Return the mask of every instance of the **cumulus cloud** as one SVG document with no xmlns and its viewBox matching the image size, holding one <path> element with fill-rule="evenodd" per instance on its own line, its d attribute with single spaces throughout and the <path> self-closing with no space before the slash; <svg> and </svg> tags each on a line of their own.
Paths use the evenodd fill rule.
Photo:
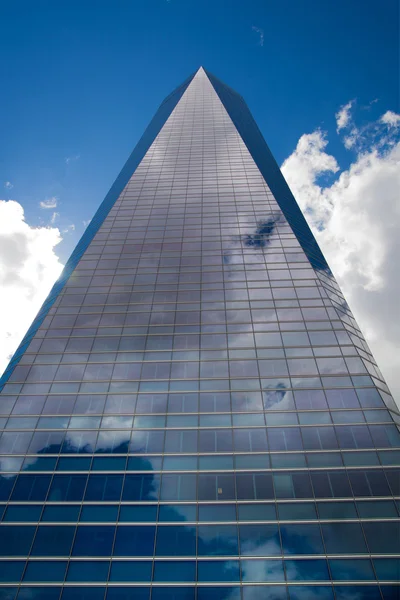
<svg viewBox="0 0 400 600">
<path fill-rule="evenodd" d="M 0 200 L 0 336 L 2 342 L 0 346 L 0 374 L 4 370 L 22 338 L 26 332 L 53 284 L 58 277 L 63 267 L 53 249 L 62 240 L 58 228 L 44 227 L 32 227 L 25 221 L 23 207 L 17 202 L 12 200 L 8 201 Z"/>
<path fill-rule="evenodd" d="M 299 140 L 295 150 L 282 166 L 282 170 L 298 201 L 301 202 L 301 199 L 307 198 L 307 203 L 303 203 L 302 209 L 306 212 L 313 212 L 314 223 L 317 228 L 323 227 L 323 225 L 328 218 L 332 210 L 331 199 L 323 193 L 323 189 L 316 184 L 316 180 L 321 174 L 337 173 L 339 170 L 339 166 L 335 158 L 324 151 L 327 144 L 326 136 L 321 130 L 317 130 L 310 134 L 304 134 Z"/>
<path fill-rule="evenodd" d="M 400 254 L 400 196 L 400 139 L 395 128 L 385 126 L 389 122 L 396 122 L 400 115 L 388 116 L 386 112 L 379 120 L 358 131 L 359 141 L 351 166 L 339 174 L 338 161 L 326 151 L 328 141 L 326 135 L 319 130 L 301 137 L 294 152 L 283 162 L 282 171 L 306 217 L 346 297 L 397 402 L 400 397 L 400 381 L 396 375 L 400 370 L 400 320 L 398 316 L 398 306 L 400 294 L 400 270 L 397 265 Z M 337 175 L 334 182 L 326 186 L 319 184 L 318 177 L 326 172 Z"/>
<path fill-rule="evenodd" d="M 52 209 L 57 207 L 58 202 L 58 198 L 55 196 L 52 197 L 40 202 L 39 204 L 41 209 Z"/>
<path fill-rule="evenodd" d="M 400 114 L 397 114 L 390 110 L 383 114 L 380 120 L 381 122 L 388 125 L 389 126 L 396 127 L 400 126 Z"/>
</svg>

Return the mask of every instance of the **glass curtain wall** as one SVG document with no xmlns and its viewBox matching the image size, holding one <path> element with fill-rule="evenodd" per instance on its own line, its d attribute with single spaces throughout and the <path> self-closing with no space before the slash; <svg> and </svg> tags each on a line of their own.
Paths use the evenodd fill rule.
<svg viewBox="0 0 400 600">
<path fill-rule="evenodd" d="M 199 69 L 92 240 L 0 393 L 0 556 L 0 600 L 398 600 L 400 564 L 400 453 L 399 414 L 369 349 L 330 271 L 314 268 L 205 72 Z"/>
</svg>

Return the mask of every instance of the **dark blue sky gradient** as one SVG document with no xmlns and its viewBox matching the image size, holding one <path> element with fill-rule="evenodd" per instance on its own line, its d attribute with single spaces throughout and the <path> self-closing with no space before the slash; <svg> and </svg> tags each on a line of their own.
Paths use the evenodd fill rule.
<svg viewBox="0 0 400 600">
<path fill-rule="evenodd" d="M 202 65 L 244 96 L 279 164 L 293 151 L 300 136 L 320 127 L 328 132 L 330 142 L 328 149 L 344 169 L 352 159 L 336 135 L 334 114 L 342 104 L 356 97 L 358 124 L 376 118 L 387 110 L 399 109 L 399 25 L 397 0 L 302 0 L 15 0 L 1 0 L 0 5 L 0 132 L 0 185 L 10 180 L 15 188 L 4 190 L 0 197 L 16 199 L 24 206 L 29 224 L 38 224 L 40 218 L 48 219 L 51 211 L 39 211 L 38 202 L 54 195 L 59 197 L 60 229 L 75 222 L 76 232 L 66 236 L 58 250 L 64 261 L 84 230 L 82 222 L 92 216 L 162 100 L 192 72 Z M 264 44 L 260 46 L 260 36 L 252 27 L 264 30 Z M 77 155 L 81 158 L 66 165 L 65 158 Z"/>
</svg>

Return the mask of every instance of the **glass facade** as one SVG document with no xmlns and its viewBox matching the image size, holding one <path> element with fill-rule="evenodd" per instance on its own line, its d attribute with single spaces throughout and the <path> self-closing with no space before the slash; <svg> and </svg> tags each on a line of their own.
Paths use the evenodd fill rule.
<svg viewBox="0 0 400 600">
<path fill-rule="evenodd" d="M 400 416 L 384 380 L 331 272 L 241 97 L 201 69 L 165 101 L 81 241 L 0 382 L 0 600 L 398 600 L 400 596 Z"/>
</svg>

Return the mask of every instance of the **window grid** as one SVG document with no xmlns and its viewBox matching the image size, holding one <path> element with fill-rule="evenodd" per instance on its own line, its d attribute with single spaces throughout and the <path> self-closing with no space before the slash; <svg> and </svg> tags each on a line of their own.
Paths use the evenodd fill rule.
<svg viewBox="0 0 400 600">
<path fill-rule="evenodd" d="M 400 559 L 399 412 L 351 312 L 300 214 L 288 205 L 284 211 L 266 183 L 257 148 L 251 153 L 233 102 L 243 102 L 201 70 L 186 87 L 151 144 L 113 201 L 103 205 L 61 284 L 50 295 L 35 326 L 13 360 L 0 396 L 0 598 L 34 598 L 96 600 L 232 599 L 257 600 L 267 593 L 277 600 L 299 600 L 314 597 L 331 600 L 396 598 Z"/>
</svg>

